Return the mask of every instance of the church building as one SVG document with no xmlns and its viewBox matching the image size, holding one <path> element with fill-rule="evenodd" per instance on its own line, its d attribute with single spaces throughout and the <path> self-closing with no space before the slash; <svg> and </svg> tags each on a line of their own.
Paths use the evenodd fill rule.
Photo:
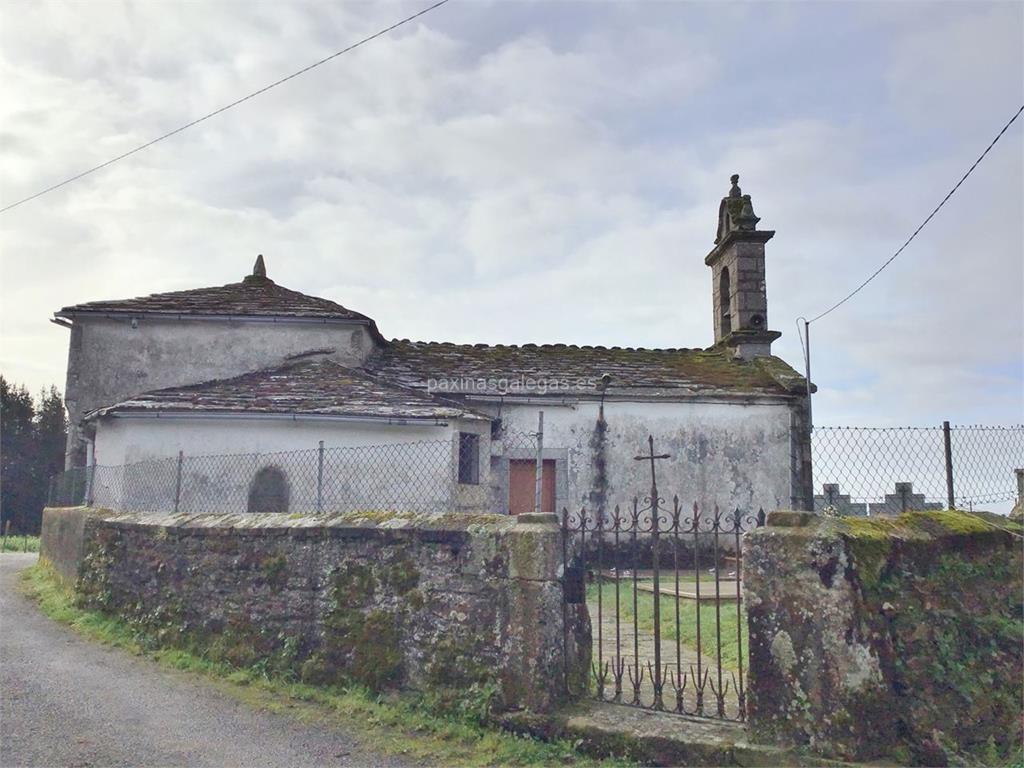
<svg viewBox="0 0 1024 768">
<path fill-rule="evenodd" d="M 748 510 L 812 506 L 806 380 L 770 350 L 779 333 L 768 329 L 764 247 L 775 232 L 758 229 L 751 201 L 732 176 L 732 188 L 720 205 L 717 236 L 705 260 L 712 274 L 714 345 L 708 348 L 647 349 L 556 344 L 492 345 L 385 339 L 372 319 L 335 302 L 286 289 L 270 278 L 262 255 L 240 283 L 68 306 L 55 313 L 54 322 L 70 329 L 66 400 L 70 422 L 66 466 L 119 465 L 176 457 L 222 454 L 265 455 L 326 447 L 391 446 L 446 440 L 453 446 L 445 472 L 457 492 L 450 501 L 456 509 L 513 513 L 533 510 L 537 460 L 528 436 L 537 431 L 539 412 L 543 412 L 542 509 L 549 512 L 565 507 L 604 510 L 642 493 L 650 481 L 634 457 L 646 448 L 648 434 L 669 458 L 658 467 L 661 492 L 686 502 Z M 401 482 L 402 466 L 376 467 L 380 483 Z M 294 493 L 281 511 L 303 512 Z M 269 467 L 246 466 L 245 473 L 277 471 Z"/>
</svg>

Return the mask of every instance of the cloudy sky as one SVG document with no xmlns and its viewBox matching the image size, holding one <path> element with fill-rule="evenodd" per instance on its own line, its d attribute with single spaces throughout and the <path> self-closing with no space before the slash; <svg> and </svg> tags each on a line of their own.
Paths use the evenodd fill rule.
<svg viewBox="0 0 1024 768">
<path fill-rule="evenodd" d="M 375 318 L 386 337 L 495 343 L 556 342 L 634 346 L 708 346 L 712 339 L 710 270 L 702 263 L 714 237 L 717 205 L 735 171 L 766 227 L 779 232 L 768 246 L 769 326 L 785 333 L 774 349 L 798 368 L 802 361 L 794 318 L 819 314 L 867 276 L 901 244 L 1024 100 L 1024 6 L 1020 3 L 686 3 L 478 2 L 455 0 L 428 16 L 246 104 L 97 174 L 1 215 L 0 373 L 32 388 L 63 381 L 68 331 L 47 322 L 61 305 L 238 281 L 264 253 L 270 277 L 287 287 L 327 297 Z M 8 3 L 0 11 L 0 205 L 12 202 L 165 132 L 388 25 L 429 3 Z M 1024 419 L 1023 120 L 1019 120 L 947 207 L 896 262 L 850 303 L 812 327 L 818 424 L 1013 423 Z"/>
</svg>

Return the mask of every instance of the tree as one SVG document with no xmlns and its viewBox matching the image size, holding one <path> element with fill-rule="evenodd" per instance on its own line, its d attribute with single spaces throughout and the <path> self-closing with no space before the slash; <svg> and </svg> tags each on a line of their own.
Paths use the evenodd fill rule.
<svg viewBox="0 0 1024 768">
<path fill-rule="evenodd" d="M 40 393 L 38 405 L 34 403 L 25 386 L 12 385 L 0 375 L 0 527 L 10 522 L 12 530 L 22 533 L 39 531 L 42 509 L 46 501 L 49 479 L 63 468 L 64 445 L 66 438 L 66 419 L 61 394 L 53 387 Z"/>
<path fill-rule="evenodd" d="M 15 529 L 19 529 L 25 510 L 30 509 L 33 501 L 32 452 L 34 407 L 28 391 L 22 386 L 12 386 L 0 375 L 0 524 L 5 527 L 10 522 Z"/>
<path fill-rule="evenodd" d="M 46 494 L 51 477 L 63 471 L 67 436 L 67 418 L 61 393 L 52 384 L 49 389 L 40 392 L 34 423 L 35 429 L 35 453 L 34 458 L 35 484 L 41 493 Z M 45 494 L 40 502 L 45 503 Z"/>
</svg>

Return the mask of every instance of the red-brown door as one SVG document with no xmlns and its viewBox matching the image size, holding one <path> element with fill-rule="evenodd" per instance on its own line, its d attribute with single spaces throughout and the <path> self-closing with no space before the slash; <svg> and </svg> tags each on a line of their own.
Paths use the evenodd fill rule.
<svg viewBox="0 0 1024 768">
<path fill-rule="evenodd" d="M 510 515 L 534 512 L 536 487 L 536 463 L 534 459 L 524 459 L 522 460 L 510 460 L 509 495 L 509 505 Z M 549 513 L 555 512 L 556 485 L 555 480 L 556 461 L 552 460 L 543 460 L 541 511 Z"/>
</svg>

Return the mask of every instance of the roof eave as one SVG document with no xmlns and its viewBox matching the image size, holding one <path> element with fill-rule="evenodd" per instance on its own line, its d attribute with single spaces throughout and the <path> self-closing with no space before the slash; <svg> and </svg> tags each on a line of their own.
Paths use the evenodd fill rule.
<svg viewBox="0 0 1024 768">
<path fill-rule="evenodd" d="M 658 402 L 673 403 L 677 402 L 762 403 L 769 404 L 788 403 L 799 398 L 799 394 L 781 391 L 776 392 L 724 390 L 707 389 L 699 390 L 685 390 L 681 388 L 652 388 L 645 390 L 620 391 L 606 394 L 603 399 L 599 393 L 589 392 L 576 392 L 541 395 L 536 393 L 530 395 L 490 393 L 466 394 L 462 396 L 466 401 L 493 403 L 520 404 L 546 403 L 568 405 L 575 405 L 582 402 Z"/>
<path fill-rule="evenodd" d="M 363 414 L 335 414 L 315 412 L 291 411 L 284 412 L 218 409 L 144 408 L 113 406 L 89 412 L 83 418 L 83 422 L 90 422 L 105 418 L 203 419 L 248 419 L 267 420 L 351 422 L 402 425 L 447 426 L 452 419 L 482 420 L 488 417 L 469 412 L 434 416 Z"/>
<path fill-rule="evenodd" d="M 369 326 L 376 337 L 383 339 L 373 320 L 366 317 L 356 317 L 309 315 L 239 314 L 167 312 L 158 311 L 118 310 L 109 309 L 103 310 L 70 309 L 65 308 L 54 313 L 54 318 L 73 320 L 77 317 L 84 317 L 114 319 L 131 318 L 148 318 L 181 321 L 263 322 L 278 323 L 335 324 L 355 324 Z"/>
</svg>

